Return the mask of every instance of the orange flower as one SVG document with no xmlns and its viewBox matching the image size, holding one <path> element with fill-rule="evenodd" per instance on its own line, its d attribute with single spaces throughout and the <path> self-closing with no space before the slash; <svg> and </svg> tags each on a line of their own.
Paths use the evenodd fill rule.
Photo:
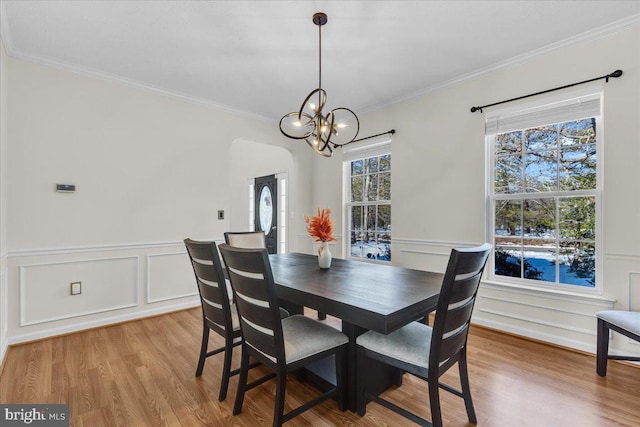
<svg viewBox="0 0 640 427">
<path fill-rule="evenodd" d="M 333 236 L 333 228 L 335 223 L 336 222 L 330 219 L 331 209 L 318 209 L 318 215 L 309 217 L 304 217 L 305 221 L 307 224 L 307 230 L 310 236 L 313 237 L 316 242 L 322 242 L 333 241 L 337 240 Z"/>
</svg>

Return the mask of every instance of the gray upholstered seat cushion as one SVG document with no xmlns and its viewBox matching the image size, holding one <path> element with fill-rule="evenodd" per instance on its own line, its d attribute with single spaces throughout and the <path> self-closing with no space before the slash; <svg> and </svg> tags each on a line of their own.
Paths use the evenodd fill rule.
<svg viewBox="0 0 640 427">
<path fill-rule="evenodd" d="M 296 361 L 317 353 L 334 348 L 347 343 L 348 339 L 346 335 L 339 331 L 329 326 L 308 317 L 300 315 L 295 315 L 282 319 L 282 326 L 285 348 L 286 363 L 289 364 Z"/>
<path fill-rule="evenodd" d="M 432 328 L 422 323 L 417 322 L 413 322 L 387 335 L 381 334 L 373 331 L 369 331 L 359 336 L 356 341 L 357 345 L 361 346 L 371 351 L 415 366 L 426 370 L 428 369 L 430 348 L 432 332 Z"/>
<path fill-rule="evenodd" d="M 608 310 L 604 311 L 597 312 L 597 317 L 620 328 L 631 332 L 637 335 L 640 335 L 640 312 L 612 310 Z"/>
</svg>

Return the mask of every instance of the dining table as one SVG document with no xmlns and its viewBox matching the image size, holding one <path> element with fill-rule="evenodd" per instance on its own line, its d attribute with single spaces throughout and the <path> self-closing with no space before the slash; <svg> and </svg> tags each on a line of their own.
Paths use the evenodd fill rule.
<svg viewBox="0 0 640 427">
<path fill-rule="evenodd" d="M 356 412 L 356 372 L 357 366 L 356 337 L 370 329 L 383 334 L 388 334 L 413 321 L 421 321 L 436 308 L 443 277 L 442 273 L 418 270 L 388 264 L 335 258 L 328 269 L 320 269 L 317 256 L 299 253 L 270 254 L 270 263 L 280 304 L 292 314 L 302 314 L 305 306 L 340 319 L 343 331 L 349 339 L 347 354 L 347 382 L 346 386 L 347 408 Z M 379 394 L 394 384 L 399 386 L 402 381 L 402 372 L 374 360 L 367 360 L 367 372 L 373 373 L 367 380 L 367 391 Z M 330 363 L 307 367 L 316 385 L 335 383 L 335 373 L 331 374 Z"/>
</svg>

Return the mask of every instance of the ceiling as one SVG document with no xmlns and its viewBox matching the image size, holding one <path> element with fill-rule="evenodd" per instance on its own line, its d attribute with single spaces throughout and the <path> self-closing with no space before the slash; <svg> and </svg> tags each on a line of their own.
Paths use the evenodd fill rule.
<svg viewBox="0 0 640 427">
<path fill-rule="evenodd" d="M 347 107 L 359 113 L 374 110 L 568 43 L 595 37 L 640 21 L 640 1 L 167 1 L 0 1 L 0 30 L 9 55 L 87 74 L 105 77 L 185 97 L 266 120 L 278 120 L 284 114 L 298 109 L 305 96 L 318 85 L 318 30 L 311 19 L 314 12 L 327 12 L 328 22 L 322 29 L 322 85 L 328 92 L 328 108 Z M 602 64 L 602 75 L 613 71 L 615 64 Z"/>
</svg>

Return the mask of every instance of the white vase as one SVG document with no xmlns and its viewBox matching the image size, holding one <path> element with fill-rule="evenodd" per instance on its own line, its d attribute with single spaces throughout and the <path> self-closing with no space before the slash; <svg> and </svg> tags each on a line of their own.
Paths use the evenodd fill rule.
<svg viewBox="0 0 640 427">
<path fill-rule="evenodd" d="M 318 257 L 319 267 L 322 269 L 326 269 L 330 268 L 332 260 L 332 255 L 330 251 L 328 246 L 328 242 L 321 242 L 320 246 L 318 249 Z"/>
</svg>

